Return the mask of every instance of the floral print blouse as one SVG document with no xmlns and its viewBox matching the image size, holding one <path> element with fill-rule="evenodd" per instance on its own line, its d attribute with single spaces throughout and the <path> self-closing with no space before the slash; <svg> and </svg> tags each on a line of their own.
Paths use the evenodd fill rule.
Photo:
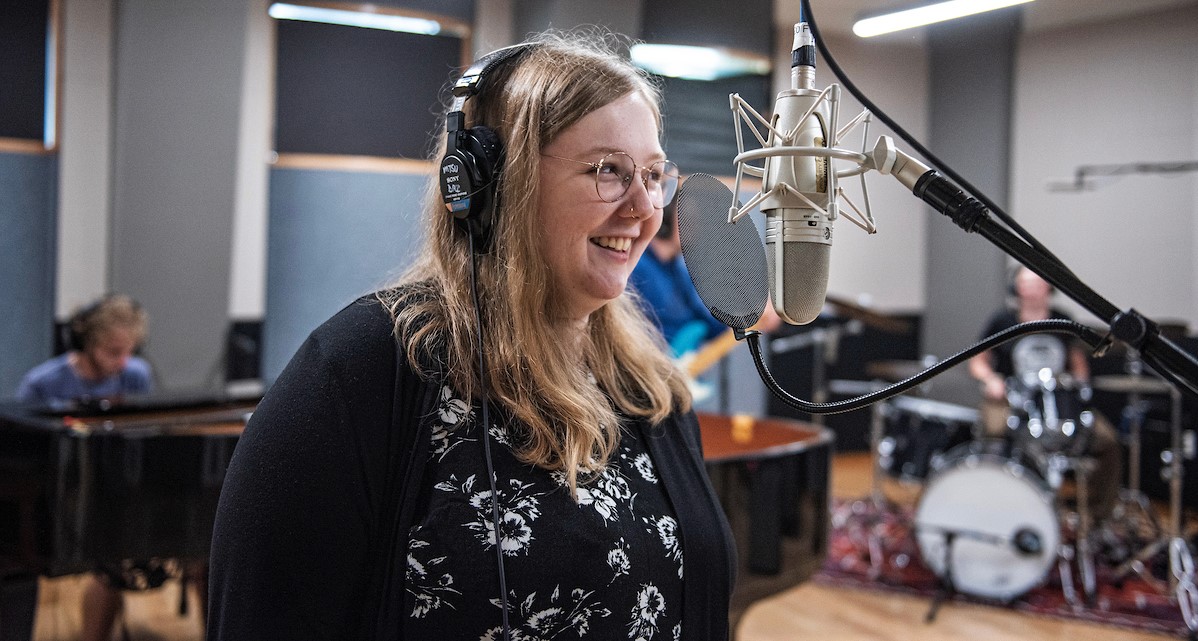
<svg viewBox="0 0 1198 641">
<path fill-rule="evenodd" d="M 616 452 L 601 475 L 578 482 L 577 500 L 571 497 L 562 472 L 551 472 L 519 462 L 512 450 L 514 434 L 493 411 L 489 428 L 501 515 L 498 543 L 504 559 L 510 629 L 515 640 L 585 639 L 674 640 L 681 639 L 683 553 L 672 506 L 637 429 L 625 429 Z M 404 633 L 407 638 L 502 640 L 496 542 L 482 436 L 478 426 L 480 413 L 443 385 L 438 414 L 432 417 L 432 440 L 418 515 L 408 533 Z"/>
</svg>

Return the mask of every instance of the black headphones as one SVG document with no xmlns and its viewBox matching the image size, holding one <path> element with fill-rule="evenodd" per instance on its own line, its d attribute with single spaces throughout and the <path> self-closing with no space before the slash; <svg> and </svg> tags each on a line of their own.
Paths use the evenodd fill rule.
<svg viewBox="0 0 1198 641">
<path fill-rule="evenodd" d="M 462 109 L 467 99 L 479 93 L 488 74 L 494 69 L 507 61 L 517 59 L 532 48 L 528 43 L 499 49 L 484 56 L 472 64 L 455 85 L 452 91 L 454 99 L 446 121 L 447 142 L 445 155 L 441 161 L 439 172 L 440 189 L 446 209 L 455 219 L 458 225 L 474 236 L 475 250 L 484 251 L 489 242 L 496 203 L 498 182 L 502 172 L 503 158 L 502 143 L 494 129 L 481 125 L 465 129 L 465 116 Z"/>
</svg>

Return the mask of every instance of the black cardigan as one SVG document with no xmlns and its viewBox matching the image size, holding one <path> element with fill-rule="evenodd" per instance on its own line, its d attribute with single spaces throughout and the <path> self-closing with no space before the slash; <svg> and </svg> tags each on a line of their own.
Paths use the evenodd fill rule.
<svg viewBox="0 0 1198 641">
<path fill-rule="evenodd" d="M 252 639 L 401 639 L 407 535 L 430 441 L 418 418 L 435 411 L 440 387 L 420 377 L 397 352 L 390 315 L 372 294 L 350 304 L 309 336 L 255 411 L 238 444 L 224 482 L 212 541 L 208 641 L 244 641 Z M 728 639 L 728 607 L 735 563 L 730 531 L 704 470 L 698 425 L 693 413 L 675 414 L 657 427 L 638 422 L 675 510 L 684 551 L 684 634 L 688 641 Z"/>
</svg>

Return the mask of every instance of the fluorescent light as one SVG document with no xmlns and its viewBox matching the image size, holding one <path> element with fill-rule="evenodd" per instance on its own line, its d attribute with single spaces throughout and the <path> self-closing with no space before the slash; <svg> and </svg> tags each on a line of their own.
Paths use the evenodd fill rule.
<svg viewBox="0 0 1198 641">
<path fill-rule="evenodd" d="M 273 3 L 268 10 L 268 14 L 274 19 L 305 21 L 377 29 L 427 35 L 436 35 L 442 32 L 442 25 L 434 20 L 398 15 L 278 3 Z"/>
<path fill-rule="evenodd" d="M 638 44 L 631 47 L 631 60 L 636 66 L 658 75 L 695 80 L 714 80 L 729 77 L 747 75 L 768 75 L 770 71 L 770 62 L 767 56 L 708 47 L 656 44 Z"/>
<path fill-rule="evenodd" d="M 1032 0 L 950 0 L 947 1 L 859 20 L 853 25 L 853 32 L 860 37 L 869 37 L 944 21 L 1025 3 Z"/>
</svg>

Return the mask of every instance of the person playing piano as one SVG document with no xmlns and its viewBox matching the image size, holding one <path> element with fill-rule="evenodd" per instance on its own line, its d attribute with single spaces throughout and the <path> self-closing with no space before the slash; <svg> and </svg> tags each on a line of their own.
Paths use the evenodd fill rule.
<svg viewBox="0 0 1198 641">
<path fill-rule="evenodd" d="M 23 402 L 49 404 L 149 392 L 152 387 L 151 369 L 148 362 L 134 354 L 147 333 L 147 313 L 127 295 L 113 294 L 104 297 L 75 313 L 69 321 L 70 350 L 35 367 L 24 376 L 18 387 L 16 398 Z"/>
<path fill-rule="evenodd" d="M 70 350 L 35 367 L 24 376 L 18 388 L 17 399 L 23 402 L 49 406 L 83 400 L 120 397 L 129 394 L 144 394 L 153 390 L 150 363 L 134 354 L 146 337 L 148 325 L 148 314 L 133 298 L 122 294 L 109 294 L 73 314 L 68 324 Z M 157 587 L 168 578 L 169 562 L 155 559 L 100 566 L 87 581 L 83 591 L 81 641 L 107 641 L 123 604 L 122 589 Z"/>
</svg>

